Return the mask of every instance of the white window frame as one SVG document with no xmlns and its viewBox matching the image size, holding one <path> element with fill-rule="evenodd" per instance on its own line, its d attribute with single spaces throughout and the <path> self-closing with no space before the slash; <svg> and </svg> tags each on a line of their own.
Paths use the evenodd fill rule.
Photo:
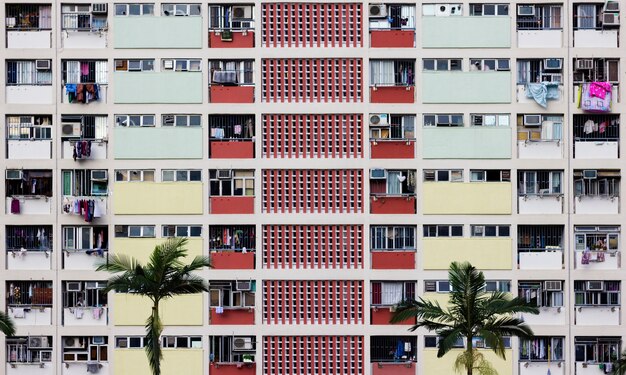
<svg viewBox="0 0 626 375">
<path fill-rule="evenodd" d="M 437 238 L 441 237 L 445 238 L 452 237 L 463 237 L 463 229 L 464 231 L 463 225 L 457 224 L 423 224 L 423 238 Z M 440 230 L 447 227 L 448 234 L 446 235 L 440 234 Z M 453 234 L 453 230 L 461 228 L 461 234 Z M 430 235 L 430 230 L 434 227 L 437 234 L 433 235 Z"/>
<path fill-rule="evenodd" d="M 439 182 L 463 182 L 463 169 L 424 169 L 424 181 Z M 447 178 L 443 178 L 443 174 L 447 174 Z"/>
<path fill-rule="evenodd" d="M 473 127 L 481 126 L 482 127 L 510 127 L 510 114 L 502 114 L 480 113 L 471 113 L 470 116 L 470 126 Z"/>
<path fill-rule="evenodd" d="M 197 3 L 162 3 L 161 6 L 161 16 L 190 16 L 201 17 L 202 15 L 201 4 Z M 201 9 L 197 9 L 198 14 L 191 14 L 192 9 L 197 6 Z"/>
<path fill-rule="evenodd" d="M 461 58 L 451 58 L 447 59 L 443 58 L 423 58 L 422 61 L 422 71 L 462 71 L 463 63 Z M 426 69 L 426 63 L 431 61 L 434 69 Z M 446 63 L 446 67 L 440 67 L 439 63 Z M 452 65 L 454 61 L 455 65 Z M 455 67 L 453 70 L 453 66 Z"/>
<path fill-rule="evenodd" d="M 201 170 L 171 169 L 162 169 L 161 180 L 163 182 L 202 182 L 202 175 Z M 195 175 L 197 171 L 199 174 L 199 179 L 192 180 L 191 177 L 192 171 Z M 185 176 L 180 176 L 181 173 L 185 174 Z"/>
<path fill-rule="evenodd" d="M 70 184 L 69 189 L 71 193 L 69 196 L 75 197 L 76 196 L 101 196 L 103 197 L 108 195 L 108 180 L 93 180 L 91 176 L 91 171 L 105 171 L 107 170 L 89 169 L 65 169 L 61 171 L 62 181 L 62 192 L 65 193 L 66 186 L 65 185 L 65 176 L 68 172 L 70 175 Z M 77 189 L 76 185 L 77 175 L 79 179 L 81 179 L 86 182 L 88 181 L 89 189 L 88 194 L 79 195 L 75 194 Z M 100 189 L 95 189 L 95 184 L 106 184 L 106 191 L 103 193 L 96 193 L 95 191 Z"/>
<path fill-rule="evenodd" d="M 162 238 L 177 237 L 187 237 L 191 238 L 196 237 L 202 237 L 202 225 L 162 225 Z M 192 229 L 197 229 L 199 228 L 200 230 L 198 234 L 192 234 Z M 184 230 L 187 234 L 182 234 L 179 230 Z M 174 235 L 169 235 L 171 230 L 173 229 Z"/>
<path fill-rule="evenodd" d="M 175 336 L 165 335 L 161 337 L 161 344 L 163 348 L 191 349 L 194 348 L 202 348 L 202 336 Z M 186 341 L 186 345 L 182 346 L 178 346 L 181 340 Z M 199 343 L 199 345 L 195 344 L 193 343 Z"/>
<path fill-rule="evenodd" d="M 91 245 L 95 230 L 105 230 L 101 227 L 87 226 L 62 226 L 62 233 L 63 237 L 62 250 L 94 250 L 95 248 L 90 245 L 89 248 L 82 248 L 82 244 L 85 236 L 88 236 L 89 242 Z M 73 246 L 68 245 L 73 240 Z M 108 243 L 108 236 L 104 241 Z"/>
<path fill-rule="evenodd" d="M 156 229 L 155 225 L 115 225 L 115 238 L 156 238 Z M 133 234 L 130 232 L 139 230 L 138 233 Z M 119 227 L 121 227 L 122 231 L 118 231 Z"/>
<path fill-rule="evenodd" d="M 191 127 L 202 126 L 202 114 L 163 114 L 161 117 L 161 125 L 164 126 Z M 192 120 L 199 120 L 199 124 L 192 124 Z M 183 124 L 178 122 L 185 122 Z"/>
<path fill-rule="evenodd" d="M 518 183 L 523 188 L 522 195 L 541 195 L 542 193 L 539 188 L 539 184 L 537 178 L 538 171 L 523 171 L 524 179 Z M 552 195 L 563 194 L 563 171 L 555 171 L 551 170 L 549 174 L 549 186 L 548 192 L 542 194 L 550 194 Z M 534 181 L 534 185 L 533 192 L 527 192 L 528 177 L 529 175 L 534 176 L 531 181 Z M 558 186 L 560 191 L 556 191 L 555 181 L 560 181 Z M 560 175 L 559 179 L 555 179 L 554 175 Z"/>
<path fill-rule="evenodd" d="M 153 72 L 155 71 L 154 67 L 155 59 L 114 59 L 115 69 L 116 72 Z M 131 68 L 131 64 L 133 65 Z"/>
<path fill-rule="evenodd" d="M 479 225 L 470 225 L 470 237 L 510 237 L 510 225 L 489 225 L 481 224 Z M 495 235 L 491 236 L 487 236 L 487 229 L 494 230 Z M 503 231 L 505 227 L 508 231 Z M 503 233 L 500 232 L 505 232 Z"/>
<path fill-rule="evenodd" d="M 511 280 L 487 280 L 486 279 L 484 288 L 485 292 L 491 293 L 492 292 L 501 292 L 510 293 L 511 291 Z"/>
<path fill-rule="evenodd" d="M 155 114 L 116 114 L 115 117 L 115 125 L 123 127 L 155 127 Z M 138 119 L 138 125 L 136 122 Z M 121 125 L 125 123 L 127 125 Z"/>
<path fill-rule="evenodd" d="M 115 170 L 115 182 L 155 182 L 155 169 L 136 170 L 124 169 Z M 139 175 L 139 180 L 132 180 L 131 177 L 133 175 Z"/>
<path fill-rule="evenodd" d="M 501 3 L 472 3 L 469 5 L 470 9 L 470 16 L 475 16 L 479 17 L 486 16 L 508 16 L 510 11 L 509 6 L 511 4 Z M 494 14 L 486 15 L 485 12 L 485 6 L 494 6 Z M 482 9 L 480 14 L 475 14 L 475 7 L 478 6 Z"/>
<path fill-rule="evenodd" d="M 115 336 L 114 341 L 115 339 L 115 348 L 118 349 L 132 349 L 143 348 L 145 347 L 144 336 Z M 131 342 L 131 339 L 136 341 L 136 339 L 140 340 L 139 345 L 140 346 L 130 346 Z M 126 343 L 123 345 L 121 345 L 121 341 L 122 342 Z"/>
<path fill-rule="evenodd" d="M 147 16 L 155 16 L 154 11 L 155 3 L 115 3 L 114 5 L 115 17 L 126 17 Z M 139 8 L 139 14 L 130 14 L 130 6 L 135 6 Z M 118 8 L 122 8 L 120 7 L 125 7 L 124 14 L 118 14 Z"/>
<path fill-rule="evenodd" d="M 438 114 L 425 113 L 423 116 L 423 127 L 464 127 L 464 117 L 462 113 L 442 114 Z M 454 121 L 460 119 L 460 123 Z M 431 122 L 433 116 L 434 118 L 434 122 Z"/>
<path fill-rule="evenodd" d="M 161 71 L 186 72 L 202 72 L 202 66 L 201 59 L 187 58 L 162 58 L 161 61 Z M 169 67 L 171 63 L 171 68 Z"/>
<path fill-rule="evenodd" d="M 52 116 L 48 115 L 9 115 L 7 114 L 5 118 L 6 124 L 6 140 L 20 140 L 29 141 L 34 139 L 39 140 L 52 140 Z M 42 119 L 42 124 L 36 124 L 35 122 L 35 118 Z"/>
<path fill-rule="evenodd" d="M 511 59 L 507 58 L 470 58 L 470 71 L 510 71 L 511 67 L 510 63 Z M 494 69 L 488 67 L 488 64 L 494 66 Z"/>
<path fill-rule="evenodd" d="M 389 226 L 383 225 L 372 225 L 370 230 L 371 234 L 370 246 L 372 250 L 382 250 L 386 251 L 403 250 L 416 250 L 416 227 L 408 225 L 393 225 Z M 402 231 L 403 235 L 396 241 L 396 231 Z M 411 236 L 408 231 L 412 231 L 413 244 L 411 244 L 409 239 Z M 394 246 L 390 248 L 388 245 L 389 240 L 393 241 Z M 381 242 L 384 246 L 375 246 L 376 242 Z M 401 246 L 399 246 L 399 242 L 401 242 Z"/>
</svg>

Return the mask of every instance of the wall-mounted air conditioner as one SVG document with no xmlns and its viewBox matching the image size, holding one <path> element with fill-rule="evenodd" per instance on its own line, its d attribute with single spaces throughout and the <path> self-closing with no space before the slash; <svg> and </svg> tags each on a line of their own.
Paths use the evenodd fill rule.
<svg viewBox="0 0 626 375">
<path fill-rule="evenodd" d="M 81 133 L 81 124 L 79 123 L 65 123 L 60 126 L 62 127 L 61 128 L 62 136 L 67 137 L 80 137 Z"/>
<path fill-rule="evenodd" d="M 253 348 L 252 338 L 248 337 L 235 337 L 233 340 L 233 350 L 237 351 L 248 350 L 252 350 Z"/>
<path fill-rule="evenodd" d="M 562 291 L 562 281 L 545 281 L 544 284 L 544 291 Z"/>
<path fill-rule="evenodd" d="M 51 60 L 35 60 L 36 70 L 50 70 L 51 68 Z"/>
<path fill-rule="evenodd" d="M 92 4 L 92 13 L 95 14 L 106 14 L 108 9 L 107 8 L 107 3 L 96 3 Z"/>
<path fill-rule="evenodd" d="M 593 69 L 593 60 L 591 59 L 577 59 L 575 63 L 575 69 L 578 70 L 588 70 Z"/>
<path fill-rule="evenodd" d="M 369 9 L 369 16 L 372 17 L 387 17 L 387 7 L 383 4 L 370 4 Z"/>
<path fill-rule="evenodd" d="M 232 176 L 232 170 L 227 169 L 217 170 L 217 178 L 220 179 L 230 179 Z"/>
<path fill-rule="evenodd" d="M 22 180 L 23 178 L 23 172 L 22 170 L 8 169 L 10 170 L 6 170 L 5 175 L 7 180 Z"/>
<path fill-rule="evenodd" d="M 387 177 L 387 171 L 384 169 L 371 169 L 370 172 L 370 179 L 386 179 Z"/>
<path fill-rule="evenodd" d="M 602 25 L 605 26 L 619 26 L 620 24 L 619 17 L 619 13 L 603 13 L 602 16 Z"/>
<path fill-rule="evenodd" d="M 586 284 L 586 290 L 591 291 L 602 291 L 604 288 L 604 282 L 602 281 L 587 281 Z"/>
<path fill-rule="evenodd" d="M 232 15 L 233 19 L 251 19 L 253 13 L 252 6 L 233 6 L 232 9 Z"/>
<path fill-rule="evenodd" d="M 107 181 L 108 179 L 108 171 L 106 170 L 92 170 L 91 173 L 91 180 L 96 181 Z"/>
<path fill-rule="evenodd" d="M 531 115 L 524 115 L 523 120 L 523 125 L 526 126 L 541 126 L 542 122 L 542 115 L 537 114 L 533 114 Z"/>
<path fill-rule="evenodd" d="M 370 125 L 377 126 L 385 126 L 389 125 L 389 118 L 388 114 L 371 114 L 370 117 Z"/>
<path fill-rule="evenodd" d="M 518 16 L 534 16 L 535 14 L 535 6 L 533 5 L 518 5 Z"/>
<path fill-rule="evenodd" d="M 584 179 L 597 179 L 597 170 L 583 170 L 582 173 Z"/>
</svg>

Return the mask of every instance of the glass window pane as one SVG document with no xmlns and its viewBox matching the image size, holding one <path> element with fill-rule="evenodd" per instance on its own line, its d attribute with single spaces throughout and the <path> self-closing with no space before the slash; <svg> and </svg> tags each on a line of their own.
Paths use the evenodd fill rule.
<svg viewBox="0 0 626 375">
<path fill-rule="evenodd" d="M 178 170 L 180 171 L 176 171 L 176 181 L 187 181 L 188 179 L 188 171 L 184 170 Z"/>
<path fill-rule="evenodd" d="M 170 170 L 164 170 L 162 173 L 163 181 L 174 181 L 174 171 Z"/>
</svg>

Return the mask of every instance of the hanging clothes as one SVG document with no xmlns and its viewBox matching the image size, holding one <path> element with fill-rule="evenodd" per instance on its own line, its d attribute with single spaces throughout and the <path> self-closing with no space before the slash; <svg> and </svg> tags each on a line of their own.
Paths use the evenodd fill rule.
<svg viewBox="0 0 626 375">
<path fill-rule="evenodd" d="M 20 204 L 19 199 L 15 198 L 14 197 L 11 201 L 11 214 L 20 214 Z"/>
</svg>

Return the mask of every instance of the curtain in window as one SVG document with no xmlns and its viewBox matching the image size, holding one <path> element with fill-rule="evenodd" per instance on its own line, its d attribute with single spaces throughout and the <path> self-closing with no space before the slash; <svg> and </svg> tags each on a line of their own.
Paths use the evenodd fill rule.
<svg viewBox="0 0 626 375">
<path fill-rule="evenodd" d="M 401 178 L 403 181 L 403 177 L 400 171 L 394 171 L 392 172 L 388 172 L 387 185 L 387 194 L 392 195 L 401 195 L 402 191 L 402 183 Z"/>
<path fill-rule="evenodd" d="M 393 305 L 399 303 L 403 298 L 403 283 L 382 283 L 382 292 L 381 305 Z"/>
<path fill-rule="evenodd" d="M 577 21 L 577 25 L 579 29 L 594 29 L 596 26 L 595 4 L 578 4 Z"/>
<path fill-rule="evenodd" d="M 517 83 L 520 84 L 524 84 L 530 82 L 530 62 L 528 61 L 517 61 Z"/>
<path fill-rule="evenodd" d="M 39 28 L 42 29 L 50 29 L 52 28 L 51 23 L 51 6 L 47 5 L 44 5 L 39 7 Z"/>
<path fill-rule="evenodd" d="M 560 29 L 562 28 L 561 21 L 562 13 L 561 15 L 562 10 L 562 6 L 551 6 L 548 8 L 549 12 L 549 19 L 546 26 L 546 23 L 544 23 L 544 27 L 547 26 L 552 29 Z"/>
<path fill-rule="evenodd" d="M 403 6 L 402 5 L 401 12 L 401 16 L 403 20 L 406 20 L 406 23 L 402 22 L 401 28 L 404 29 L 414 29 L 415 27 L 415 7 Z"/>
<path fill-rule="evenodd" d="M 66 70 L 65 83 L 70 84 L 76 84 L 80 83 L 80 78 L 81 74 L 80 69 L 80 62 L 78 61 L 67 61 L 66 64 Z"/>
<path fill-rule="evenodd" d="M 379 60 L 377 61 L 371 61 L 370 67 L 371 69 L 370 73 L 371 77 L 370 81 L 372 85 L 395 85 L 394 62 L 391 60 Z"/>
<path fill-rule="evenodd" d="M 552 172 L 552 180 L 552 187 L 551 185 L 552 190 L 551 193 L 561 193 L 561 172 Z"/>
<path fill-rule="evenodd" d="M 107 135 L 107 117 L 103 116 L 96 116 L 95 119 L 95 138 L 98 139 L 102 139 L 106 137 Z"/>
<path fill-rule="evenodd" d="M 95 83 L 100 84 L 107 84 L 108 82 L 108 68 L 107 61 L 96 61 L 95 64 Z"/>
<path fill-rule="evenodd" d="M 382 287 L 380 282 L 376 282 L 371 284 L 371 296 L 372 294 L 371 300 L 371 304 L 374 305 L 380 305 L 382 300 L 381 295 L 381 291 Z"/>
</svg>

